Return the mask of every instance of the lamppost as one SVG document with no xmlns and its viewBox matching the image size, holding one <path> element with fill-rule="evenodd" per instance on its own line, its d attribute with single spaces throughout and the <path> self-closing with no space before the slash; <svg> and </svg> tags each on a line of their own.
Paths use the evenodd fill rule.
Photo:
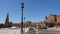
<svg viewBox="0 0 60 34">
<path fill-rule="evenodd" d="M 39 33 L 38 28 L 38 22 L 37 25 L 37 29 L 36 34 L 38 34 Z"/>
<path fill-rule="evenodd" d="M 24 34 L 25 34 L 25 23 L 26 25 L 25 20 L 25 16 L 24 19 Z"/>
<path fill-rule="evenodd" d="M 21 34 L 23 34 L 23 13 L 24 3 L 22 1 L 21 6 L 22 10 L 21 21 Z"/>
</svg>

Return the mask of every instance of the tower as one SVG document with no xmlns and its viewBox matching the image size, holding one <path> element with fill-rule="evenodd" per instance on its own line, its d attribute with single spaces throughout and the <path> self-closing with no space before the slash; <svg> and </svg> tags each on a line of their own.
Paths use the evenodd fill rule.
<svg viewBox="0 0 60 34">
<path fill-rule="evenodd" d="M 9 27 L 9 14 L 8 12 L 6 18 L 5 22 L 5 26 L 8 27 Z"/>
<path fill-rule="evenodd" d="M 45 18 L 46 19 L 48 19 L 47 15 Z"/>
</svg>

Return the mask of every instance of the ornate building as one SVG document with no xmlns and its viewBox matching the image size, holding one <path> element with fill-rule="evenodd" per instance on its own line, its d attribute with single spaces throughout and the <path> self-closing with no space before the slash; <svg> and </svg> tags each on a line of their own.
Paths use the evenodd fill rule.
<svg viewBox="0 0 60 34">
<path fill-rule="evenodd" d="M 57 23 L 59 23 L 60 21 L 60 15 L 58 15 L 57 18 Z"/>
<path fill-rule="evenodd" d="M 7 13 L 5 24 L 6 27 L 8 27 L 12 26 L 12 22 L 9 22 L 9 13 Z"/>
<path fill-rule="evenodd" d="M 49 24 L 53 26 L 59 25 L 60 27 L 60 15 L 51 14 L 48 16 L 46 16 L 44 21 L 46 25 L 50 25 Z"/>
<path fill-rule="evenodd" d="M 50 22 L 57 22 L 57 15 L 53 14 L 51 14 L 47 17 L 46 15 L 45 22 L 49 23 Z"/>
</svg>

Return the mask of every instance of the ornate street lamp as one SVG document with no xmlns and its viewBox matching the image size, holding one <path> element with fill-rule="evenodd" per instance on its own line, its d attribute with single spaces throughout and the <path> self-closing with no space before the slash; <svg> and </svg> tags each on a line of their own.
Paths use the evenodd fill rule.
<svg viewBox="0 0 60 34">
<path fill-rule="evenodd" d="M 22 10 L 21 21 L 21 34 L 23 34 L 23 13 L 24 3 L 22 1 L 21 6 Z"/>
</svg>

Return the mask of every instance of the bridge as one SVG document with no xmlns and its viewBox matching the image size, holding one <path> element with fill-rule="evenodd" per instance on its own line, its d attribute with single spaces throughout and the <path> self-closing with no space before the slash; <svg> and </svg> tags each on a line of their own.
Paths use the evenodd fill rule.
<svg viewBox="0 0 60 34">
<path fill-rule="evenodd" d="M 60 34 L 60 31 L 55 30 L 51 30 L 43 29 L 38 29 L 33 27 L 29 27 L 33 29 L 34 30 L 29 31 L 28 30 L 26 34 Z"/>
</svg>

